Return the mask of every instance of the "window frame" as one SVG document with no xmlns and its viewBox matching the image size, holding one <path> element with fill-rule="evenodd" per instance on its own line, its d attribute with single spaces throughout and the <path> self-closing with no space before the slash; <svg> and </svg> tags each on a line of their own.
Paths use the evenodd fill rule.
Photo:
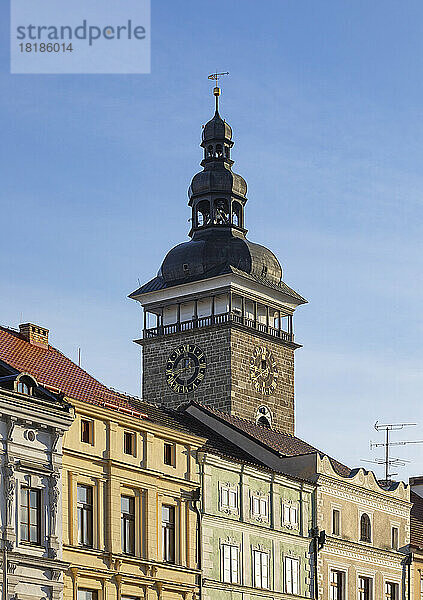
<svg viewBox="0 0 423 600">
<path fill-rule="evenodd" d="M 338 506 L 333 506 L 332 509 L 331 535 L 338 537 L 341 536 L 341 510 Z M 335 518 L 335 514 L 337 514 L 337 518 Z"/>
<path fill-rule="evenodd" d="M 364 511 L 360 513 L 359 526 L 359 541 L 368 544 L 372 544 L 373 538 L 373 526 L 372 519 L 369 513 L 368 513 Z M 369 533 L 370 534 L 368 538 L 364 537 L 363 536 L 363 532 L 362 521 L 364 517 L 368 517 Z"/>
<path fill-rule="evenodd" d="M 124 430 L 123 435 L 123 453 L 127 456 L 131 456 L 136 457 L 136 432 L 128 430 Z M 130 440 L 130 446 L 129 451 L 127 451 L 127 440 Z"/>
<path fill-rule="evenodd" d="M 293 529 L 299 529 L 299 507 L 298 503 L 290 502 L 283 501 L 282 506 L 282 526 Z M 295 519 L 293 522 L 292 517 L 293 512 L 295 515 Z M 286 514 L 289 513 L 288 519 L 286 519 Z"/>
<path fill-rule="evenodd" d="M 41 546 L 42 534 L 42 512 L 41 508 L 42 502 L 42 489 L 25 485 L 20 487 L 20 521 L 19 519 L 20 527 L 20 542 L 26 545 L 37 546 Z M 36 541 L 31 541 L 31 527 L 35 527 L 37 535 Z M 34 494 L 37 499 L 37 505 L 34 507 L 31 506 L 31 495 Z M 33 522 L 31 518 L 32 511 L 35 511 L 36 519 L 35 525 L 32 524 Z M 27 527 L 27 539 L 22 535 L 23 527 Z M 27 512 L 27 522 L 24 521 L 23 514 L 25 508 Z M 23 502 L 23 497 L 26 496 L 27 502 L 25 505 Z"/>
<path fill-rule="evenodd" d="M 135 556 L 135 533 L 136 529 L 135 524 L 135 513 L 136 509 L 135 502 L 135 497 L 125 494 L 121 494 L 121 545 L 122 553 L 131 556 Z M 123 498 L 129 500 L 129 506 L 132 507 L 132 511 L 128 512 L 124 511 L 122 505 Z"/>
<path fill-rule="evenodd" d="M 357 596 L 358 600 L 373 600 L 374 586 L 374 576 L 366 574 L 362 574 L 358 573 L 357 576 Z M 369 580 L 369 594 L 366 598 L 365 593 L 367 591 L 362 589 L 364 588 L 360 588 L 360 580 Z"/>
<path fill-rule="evenodd" d="M 98 590 L 94 589 L 82 588 L 78 588 L 77 593 L 77 600 L 80 600 L 79 597 L 79 592 L 90 592 L 92 595 L 92 600 L 98 600 Z M 85 600 L 86 599 L 81 599 L 81 600 Z"/>
<path fill-rule="evenodd" d="M 394 581 L 386 581 L 385 579 L 384 583 L 385 593 L 385 599 L 388 600 L 400 600 L 400 585 L 398 582 Z M 391 588 L 391 592 L 394 590 L 394 595 L 391 595 L 393 594 L 388 591 L 388 586 L 392 586 Z"/>
<path fill-rule="evenodd" d="M 80 441 L 83 443 L 88 444 L 93 446 L 94 444 L 94 420 L 89 418 L 84 417 L 80 417 Z M 88 424 L 88 434 L 87 438 L 89 439 L 83 439 L 85 438 L 84 431 L 84 424 Z"/>
<path fill-rule="evenodd" d="M 87 484 L 77 483 L 77 530 L 78 546 L 86 548 L 94 548 L 94 486 Z M 89 493 L 91 502 L 83 502 L 78 499 L 78 489 L 85 488 Z M 89 542 L 84 542 L 86 538 Z"/>
<path fill-rule="evenodd" d="M 329 582 L 330 590 L 329 596 L 330 600 L 346 600 L 347 582 L 347 570 L 343 569 L 336 566 L 329 566 Z M 332 575 L 341 575 L 340 580 L 341 585 L 339 588 L 339 582 L 332 581 Z"/>
<path fill-rule="evenodd" d="M 251 494 L 251 516 L 257 519 L 268 520 L 269 516 L 269 497 L 255 494 Z M 255 505 L 258 504 L 258 511 L 255 510 Z M 263 513 L 262 509 L 263 505 L 265 509 Z"/>
<path fill-rule="evenodd" d="M 234 513 L 238 513 L 239 507 L 239 498 L 238 487 L 233 487 L 229 485 L 221 485 L 219 489 L 219 509 L 227 512 Z M 228 496 L 227 497 L 227 502 L 224 502 L 224 495 Z"/>
<path fill-rule="evenodd" d="M 399 526 L 395 524 L 391 524 L 391 549 L 397 551 L 398 551 L 400 546 L 399 541 Z M 396 540 L 393 538 L 395 537 L 394 532 L 396 532 Z"/>
<path fill-rule="evenodd" d="M 163 464 L 167 466 L 176 467 L 176 443 L 164 441 L 163 446 Z"/>
<path fill-rule="evenodd" d="M 253 587 L 260 589 L 269 589 L 270 585 L 269 578 L 270 580 L 269 565 L 269 553 L 264 550 L 253 549 Z M 259 560 L 259 569 L 257 569 L 257 557 Z M 259 584 L 257 583 L 259 579 Z M 265 569 L 263 568 L 265 565 Z"/>
<path fill-rule="evenodd" d="M 176 506 L 169 504 L 162 504 L 161 516 L 162 534 L 162 561 L 171 564 L 176 564 Z M 173 515 L 173 520 L 164 520 L 164 509 L 169 509 L 169 514 Z"/>
<path fill-rule="evenodd" d="M 284 593 L 293 594 L 299 594 L 300 570 L 300 561 L 298 557 L 290 556 L 284 556 L 284 583 L 283 587 L 284 589 Z M 290 581 L 291 585 L 291 589 L 287 589 L 289 588 L 288 572 L 288 565 L 290 565 L 291 575 L 291 579 Z M 292 568 L 295 563 L 297 565 L 296 578 L 294 579 L 293 575 L 294 571 Z"/>
<path fill-rule="evenodd" d="M 225 583 L 238 584 L 240 583 L 240 550 L 238 545 L 227 542 L 221 543 L 221 581 Z M 229 568 L 225 568 L 226 553 L 228 554 Z M 226 578 L 227 571 L 229 574 L 229 579 Z"/>
</svg>

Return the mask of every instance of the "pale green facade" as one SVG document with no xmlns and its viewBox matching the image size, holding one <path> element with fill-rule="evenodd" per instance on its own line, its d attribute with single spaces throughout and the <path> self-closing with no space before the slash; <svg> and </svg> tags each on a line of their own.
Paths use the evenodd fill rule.
<svg viewBox="0 0 423 600">
<path fill-rule="evenodd" d="M 312 525 L 312 496 L 314 488 L 312 484 L 269 471 L 264 469 L 209 453 L 205 453 L 200 458 L 203 493 L 201 535 L 203 584 L 202 589 L 203 600 L 250 600 L 286 598 L 311 598 L 310 531 Z M 255 514 L 261 505 L 261 514 Z M 228 565 L 233 569 L 229 574 Z"/>
</svg>

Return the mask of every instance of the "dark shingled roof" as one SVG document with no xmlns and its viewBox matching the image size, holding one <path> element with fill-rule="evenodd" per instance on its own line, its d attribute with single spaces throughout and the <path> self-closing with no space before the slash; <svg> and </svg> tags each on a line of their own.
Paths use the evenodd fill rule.
<svg viewBox="0 0 423 600">
<path fill-rule="evenodd" d="M 410 530 L 410 544 L 419 548 L 423 549 L 423 498 L 414 492 L 412 490 L 410 494 L 410 499 L 413 504 L 411 509 Z"/>
<path fill-rule="evenodd" d="M 298 456 L 317 452 L 322 455 L 327 455 L 325 453 L 297 437 L 275 429 L 271 429 L 242 418 L 228 414 L 193 401 L 192 405 L 200 407 L 203 411 L 208 412 L 220 420 L 225 422 L 230 426 L 239 430 L 262 445 L 267 447 L 285 457 Z M 336 473 L 344 477 L 349 477 L 351 472 L 349 468 L 338 461 L 329 457 L 332 465 Z"/>
</svg>

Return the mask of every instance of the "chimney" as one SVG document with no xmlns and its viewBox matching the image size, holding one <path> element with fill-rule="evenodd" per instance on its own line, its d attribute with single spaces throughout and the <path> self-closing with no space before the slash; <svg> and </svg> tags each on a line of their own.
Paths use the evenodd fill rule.
<svg viewBox="0 0 423 600">
<path fill-rule="evenodd" d="M 48 340 L 49 330 L 41 326 L 30 323 L 19 324 L 19 329 L 21 337 L 33 345 L 44 348 L 48 348 Z"/>
</svg>

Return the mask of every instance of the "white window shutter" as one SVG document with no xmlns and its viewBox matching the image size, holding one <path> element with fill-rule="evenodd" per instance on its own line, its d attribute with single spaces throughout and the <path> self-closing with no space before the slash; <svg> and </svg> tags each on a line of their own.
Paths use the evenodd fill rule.
<svg viewBox="0 0 423 600">
<path fill-rule="evenodd" d="M 268 588 L 268 556 L 265 552 L 261 553 L 261 562 L 262 582 L 262 587 L 264 588 Z"/>
<path fill-rule="evenodd" d="M 238 575 L 239 571 L 238 566 L 238 548 L 234 546 L 231 547 L 232 554 L 231 558 L 232 566 L 232 583 L 238 583 Z"/>
<path fill-rule="evenodd" d="M 223 545 L 223 578 L 224 582 L 230 582 L 231 580 L 231 563 L 230 550 L 230 546 L 226 545 Z"/>
<path fill-rule="evenodd" d="M 285 592 L 288 593 L 292 593 L 292 570 L 291 559 L 287 556 L 285 559 Z"/>
<path fill-rule="evenodd" d="M 292 559 L 292 578 L 293 584 L 292 589 L 292 593 L 297 594 L 298 594 L 299 580 L 299 561 L 294 559 L 293 561 Z"/>
<path fill-rule="evenodd" d="M 260 554 L 258 551 L 254 551 L 254 569 L 255 587 L 261 587 L 261 569 Z"/>
</svg>

